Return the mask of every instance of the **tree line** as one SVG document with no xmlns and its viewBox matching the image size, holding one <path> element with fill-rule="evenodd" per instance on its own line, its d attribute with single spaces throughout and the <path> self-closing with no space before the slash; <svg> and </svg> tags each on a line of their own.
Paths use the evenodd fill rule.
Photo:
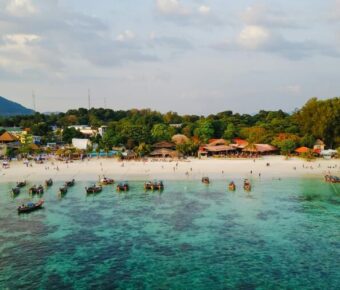
<svg viewBox="0 0 340 290">
<path fill-rule="evenodd" d="M 210 138 L 223 138 L 229 140 L 238 137 L 245 139 L 250 143 L 268 143 L 279 147 L 282 152 L 291 151 L 298 146 L 312 147 L 316 139 L 321 139 L 331 148 L 336 148 L 340 146 L 340 97 L 322 100 L 315 98 L 310 99 L 303 107 L 290 114 L 281 110 L 273 111 L 261 110 L 255 115 L 234 113 L 229 110 L 207 116 L 189 115 L 180 115 L 175 112 L 162 113 L 148 109 L 132 109 L 127 111 L 98 108 L 70 110 L 65 113 L 61 113 L 48 115 L 39 113 L 29 116 L 0 117 L 0 126 L 4 127 L 13 126 L 18 126 L 31 129 L 31 134 L 43 137 L 43 142 L 59 142 L 70 143 L 73 137 L 83 137 L 81 133 L 67 126 L 82 124 L 97 128 L 103 125 L 109 126 L 104 137 L 96 136 L 93 141 L 100 145 L 101 149 L 106 149 L 121 145 L 129 149 L 134 149 L 144 151 L 149 149 L 150 144 L 164 140 L 170 140 L 174 134 L 183 134 L 189 138 L 188 144 L 182 144 L 182 151 L 194 151 L 198 144 L 206 143 Z M 51 126 L 56 126 L 62 130 L 53 131 Z"/>
</svg>

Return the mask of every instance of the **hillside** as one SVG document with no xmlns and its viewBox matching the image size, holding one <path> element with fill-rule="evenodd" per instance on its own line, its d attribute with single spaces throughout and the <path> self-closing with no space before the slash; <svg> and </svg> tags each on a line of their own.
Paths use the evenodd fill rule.
<svg viewBox="0 0 340 290">
<path fill-rule="evenodd" d="M 28 115 L 33 114 L 34 111 L 23 106 L 17 103 L 4 98 L 0 96 L 0 116 L 4 116 L 23 115 Z"/>
</svg>

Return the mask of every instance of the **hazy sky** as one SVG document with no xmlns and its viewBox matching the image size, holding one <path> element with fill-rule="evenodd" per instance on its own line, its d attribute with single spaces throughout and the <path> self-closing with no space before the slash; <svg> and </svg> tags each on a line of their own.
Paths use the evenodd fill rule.
<svg viewBox="0 0 340 290">
<path fill-rule="evenodd" d="M 228 110 L 251 113 L 264 109 L 283 109 L 290 112 L 313 96 L 324 98 L 340 96 L 340 0 L 270 0 L 264 1 L 198 0 L 0 0 L 0 95 L 32 108 L 32 90 L 35 90 L 38 111 L 63 111 L 70 108 L 87 107 L 87 92 L 90 87 L 92 105 L 116 109 L 151 108 L 164 112 L 172 110 L 181 113 L 207 114 Z"/>
</svg>

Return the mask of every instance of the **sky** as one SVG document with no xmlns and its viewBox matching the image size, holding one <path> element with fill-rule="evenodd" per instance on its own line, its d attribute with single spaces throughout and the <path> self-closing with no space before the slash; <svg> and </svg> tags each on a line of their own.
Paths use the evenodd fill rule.
<svg viewBox="0 0 340 290">
<path fill-rule="evenodd" d="M 88 90 L 91 97 L 91 106 L 115 109 L 150 108 L 163 112 L 174 111 L 184 114 L 207 114 L 230 110 L 241 113 L 255 113 L 261 109 L 270 110 L 282 109 L 288 112 L 302 106 L 310 97 L 327 98 L 339 96 L 340 88 L 340 0 L 303 0 L 295 1 L 279 0 L 239 1 L 223 0 L 0 0 L 0 95 L 29 107 L 33 107 L 32 91 L 36 98 L 36 110 L 42 112 L 65 111 L 72 108 L 88 107 Z"/>
</svg>

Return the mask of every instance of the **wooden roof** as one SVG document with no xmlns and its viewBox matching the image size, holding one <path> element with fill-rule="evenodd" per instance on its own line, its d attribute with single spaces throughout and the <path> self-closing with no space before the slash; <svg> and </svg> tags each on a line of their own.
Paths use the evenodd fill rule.
<svg viewBox="0 0 340 290">
<path fill-rule="evenodd" d="M 249 145 L 244 148 L 243 151 L 248 152 L 273 152 L 279 150 L 276 147 L 268 144 L 251 144 L 253 145 Z"/>
<path fill-rule="evenodd" d="M 178 152 L 177 151 L 165 148 L 160 148 L 162 149 L 157 149 L 153 151 L 148 155 L 153 156 L 160 156 L 158 155 L 165 156 L 170 156 L 174 157 L 178 156 Z"/>
<path fill-rule="evenodd" d="M 18 138 L 12 134 L 8 132 L 4 132 L 0 137 L 0 142 L 13 142 L 18 141 Z"/>
<path fill-rule="evenodd" d="M 212 139 L 210 140 L 209 141 L 208 147 L 209 146 L 216 146 L 225 145 L 229 145 L 230 142 L 224 139 Z"/>
<path fill-rule="evenodd" d="M 157 143 L 156 143 L 151 147 L 156 148 L 174 148 L 175 146 L 175 144 L 171 142 L 166 141 L 162 141 Z"/>
<path fill-rule="evenodd" d="M 220 152 L 231 151 L 236 150 L 236 148 L 232 146 L 223 145 L 219 145 L 213 146 L 210 145 L 202 147 L 203 151 L 212 152 Z"/>
</svg>

